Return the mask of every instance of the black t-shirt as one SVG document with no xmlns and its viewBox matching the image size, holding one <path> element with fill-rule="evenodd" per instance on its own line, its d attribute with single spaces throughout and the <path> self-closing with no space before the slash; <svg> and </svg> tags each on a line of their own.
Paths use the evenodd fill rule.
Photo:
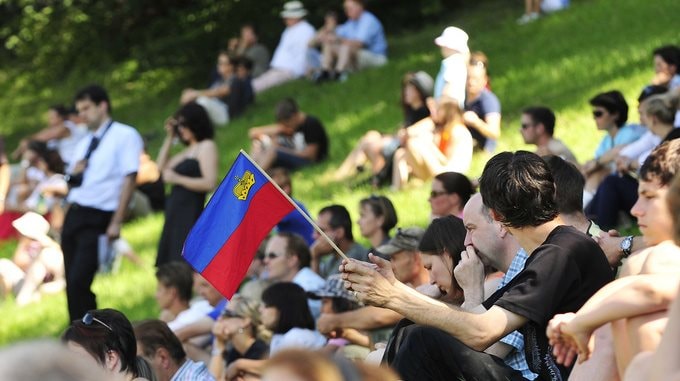
<svg viewBox="0 0 680 381">
<path fill-rule="evenodd" d="M 249 105 L 254 102 L 254 92 L 251 84 L 251 80 L 249 77 L 244 79 L 243 78 L 235 77 L 230 86 L 230 92 L 226 99 L 226 103 L 228 106 L 229 118 L 235 118 L 241 115 Z"/>
<path fill-rule="evenodd" d="M 478 98 L 464 105 L 464 111 L 473 111 L 480 119 L 485 120 L 486 115 L 492 113 L 501 113 L 501 107 L 500 102 L 496 95 L 485 88 L 481 93 Z M 484 149 L 488 139 L 483 135 L 473 126 L 467 126 L 473 138 L 477 143 L 477 148 Z"/>
<path fill-rule="evenodd" d="M 680 138 L 680 128 L 674 128 L 662 141 L 660 144 L 679 138 Z"/>
<path fill-rule="evenodd" d="M 327 157 L 329 144 L 327 135 L 324 127 L 320 121 L 315 117 L 308 115 L 298 129 L 298 133 L 302 133 L 306 145 L 313 144 L 318 144 L 318 153 L 315 161 L 322 161 Z"/>
<path fill-rule="evenodd" d="M 613 279 L 613 275 L 605 255 L 595 241 L 573 227 L 567 226 L 558 226 L 548 236 L 544 243 L 535 250 L 526 261 L 525 268 L 505 286 L 497 291 L 482 304 L 488 309 L 495 305 L 524 317 L 530 321 L 518 330 L 524 335 L 526 359 L 530 369 L 542 380 L 566 380 L 571 369 L 557 364 L 554 360 L 546 335 L 548 321 L 556 314 L 576 311 L 598 290 Z"/>
<path fill-rule="evenodd" d="M 237 350 L 232 347 L 230 349 L 223 351 L 223 357 L 227 365 L 228 365 L 237 360 L 242 358 L 246 359 L 259 360 L 265 358 L 269 350 L 269 347 L 264 341 L 257 339 L 244 354 L 239 353 Z"/>
<path fill-rule="evenodd" d="M 406 109 L 404 121 L 404 127 L 408 127 L 425 118 L 430 116 L 429 110 L 426 106 L 422 106 L 422 107 L 415 109 L 409 107 Z"/>
</svg>

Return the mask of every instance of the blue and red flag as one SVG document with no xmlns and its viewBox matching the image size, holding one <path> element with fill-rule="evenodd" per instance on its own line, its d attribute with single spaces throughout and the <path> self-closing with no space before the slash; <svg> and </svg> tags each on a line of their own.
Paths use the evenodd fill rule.
<svg viewBox="0 0 680 381">
<path fill-rule="evenodd" d="M 184 244 L 183 253 L 185 260 L 227 298 L 231 298 L 238 288 L 248 269 L 261 242 L 278 222 L 296 207 L 287 199 L 252 161 L 241 152 L 232 165 L 228 173 L 208 203 L 205 209 L 193 227 Z"/>
</svg>

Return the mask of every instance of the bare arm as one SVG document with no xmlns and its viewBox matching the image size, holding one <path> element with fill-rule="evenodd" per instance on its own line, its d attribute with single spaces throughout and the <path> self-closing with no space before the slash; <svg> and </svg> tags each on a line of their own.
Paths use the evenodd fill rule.
<svg viewBox="0 0 680 381">
<path fill-rule="evenodd" d="M 649 381 L 659 381 L 671 379 L 677 379 L 680 375 L 680 362 L 677 361 L 677 356 L 680 351 L 680 302 L 677 298 L 672 304 L 670 308 L 669 317 L 663 337 L 655 353 L 652 358 L 652 365 Z M 680 290 L 676 290 L 677 295 Z"/>
<path fill-rule="evenodd" d="M 352 328 L 362 330 L 368 330 L 385 327 L 396 324 L 403 316 L 393 311 L 388 309 L 370 306 L 367 306 L 356 310 L 333 314 L 322 314 L 317 321 L 317 329 L 322 333 L 327 333 L 339 329 Z"/>
<path fill-rule="evenodd" d="M 230 381 L 236 379 L 240 375 L 244 374 L 248 374 L 261 375 L 267 360 L 259 360 L 245 359 L 241 358 L 233 362 L 227 367 L 226 372 L 225 379 Z"/>
<path fill-rule="evenodd" d="M 466 124 L 474 128 L 481 133 L 484 137 L 495 140 L 500 138 L 501 132 L 501 113 L 496 112 L 485 114 L 483 119 L 478 117 L 477 114 L 472 111 L 466 111 L 463 116 Z"/>
<path fill-rule="evenodd" d="M 165 122 L 164 128 L 166 132 L 166 136 L 159 151 L 156 161 L 158 167 L 161 171 L 165 169 L 168 162 L 169 155 L 175 135 L 174 128 L 175 120 L 172 118 L 168 118 Z"/>
<path fill-rule="evenodd" d="M 677 288 L 680 277 L 675 274 L 656 274 L 654 275 L 636 275 L 618 279 L 606 285 L 592 296 L 576 314 L 569 314 L 557 315 L 549 324 L 547 335 L 555 348 L 555 354 L 559 362 L 569 365 L 578 351 L 580 362 L 587 360 L 592 352 L 591 336 L 594 330 L 611 321 L 657 312 L 666 309 L 676 295 Z"/>
<path fill-rule="evenodd" d="M 377 267 L 355 260 L 343 261 L 343 277 L 346 281 L 345 285 L 355 290 L 360 301 L 373 305 L 390 309 L 417 323 L 434 327 L 447 332 L 468 346 L 476 350 L 484 350 L 508 333 L 519 328 L 526 323 L 527 319 L 521 316 L 496 306 L 481 314 L 475 314 L 464 311 L 428 297 L 397 281 L 392 271 L 391 263 L 373 255 L 369 255 L 370 259 Z"/>
<path fill-rule="evenodd" d="M 248 134 L 250 139 L 257 139 L 265 135 L 270 136 L 274 136 L 280 132 L 282 128 L 281 124 L 276 123 L 268 125 L 256 127 L 249 129 Z"/>
<path fill-rule="evenodd" d="M 0 213 L 4 212 L 4 205 L 6 196 L 9 188 L 10 176 L 10 172 L 9 165 L 4 157 L 0 157 Z"/>
<path fill-rule="evenodd" d="M 202 335 L 211 333 L 212 328 L 215 323 L 210 317 L 206 316 L 191 324 L 177 330 L 175 333 L 179 340 L 183 342 L 188 340 L 194 337 Z"/>
<path fill-rule="evenodd" d="M 202 176 L 200 177 L 192 177 L 180 175 L 170 168 L 164 170 L 163 177 L 166 182 L 179 185 L 190 190 L 197 192 L 209 192 L 214 189 L 217 179 L 218 156 L 216 146 L 214 142 L 209 140 L 198 143 L 202 145 L 199 150 L 197 157 Z"/>
</svg>

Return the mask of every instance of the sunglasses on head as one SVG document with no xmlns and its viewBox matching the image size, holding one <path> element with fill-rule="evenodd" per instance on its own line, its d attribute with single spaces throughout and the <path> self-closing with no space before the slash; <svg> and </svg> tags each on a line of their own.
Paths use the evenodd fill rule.
<svg viewBox="0 0 680 381">
<path fill-rule="evenodd" d="M 604 112 L 600 110 L 596 110 L 592 112 L 593 116 L 593 117 L 598 118 L 604 115 Z"/>
<path fill-rule="evenodd" d="M 100 324 L 105 327 L 110 331 L 113 332 L 112 328 L 108 325 L 92 315 L 92 314 L 88 312 L 88 313 L 85 314 L 81 320 L 84 325 L 90 326 L 95 322 Z"/>
</svg>

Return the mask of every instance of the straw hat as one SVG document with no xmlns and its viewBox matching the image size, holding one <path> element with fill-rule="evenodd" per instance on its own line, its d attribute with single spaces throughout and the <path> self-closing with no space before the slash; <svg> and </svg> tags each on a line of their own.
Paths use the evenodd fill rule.
<svg viewBox="0 0 680 381">
<path fill-rule="evenodd" d="M 301 1 L 289 1 L 284 4 L 283 11 L 280 12 L 280 16 L 283 18 L 292 18 L 296 19 L 298 18 L 302 18 L 307 15 L 307 11 Z"/>
</svg>

